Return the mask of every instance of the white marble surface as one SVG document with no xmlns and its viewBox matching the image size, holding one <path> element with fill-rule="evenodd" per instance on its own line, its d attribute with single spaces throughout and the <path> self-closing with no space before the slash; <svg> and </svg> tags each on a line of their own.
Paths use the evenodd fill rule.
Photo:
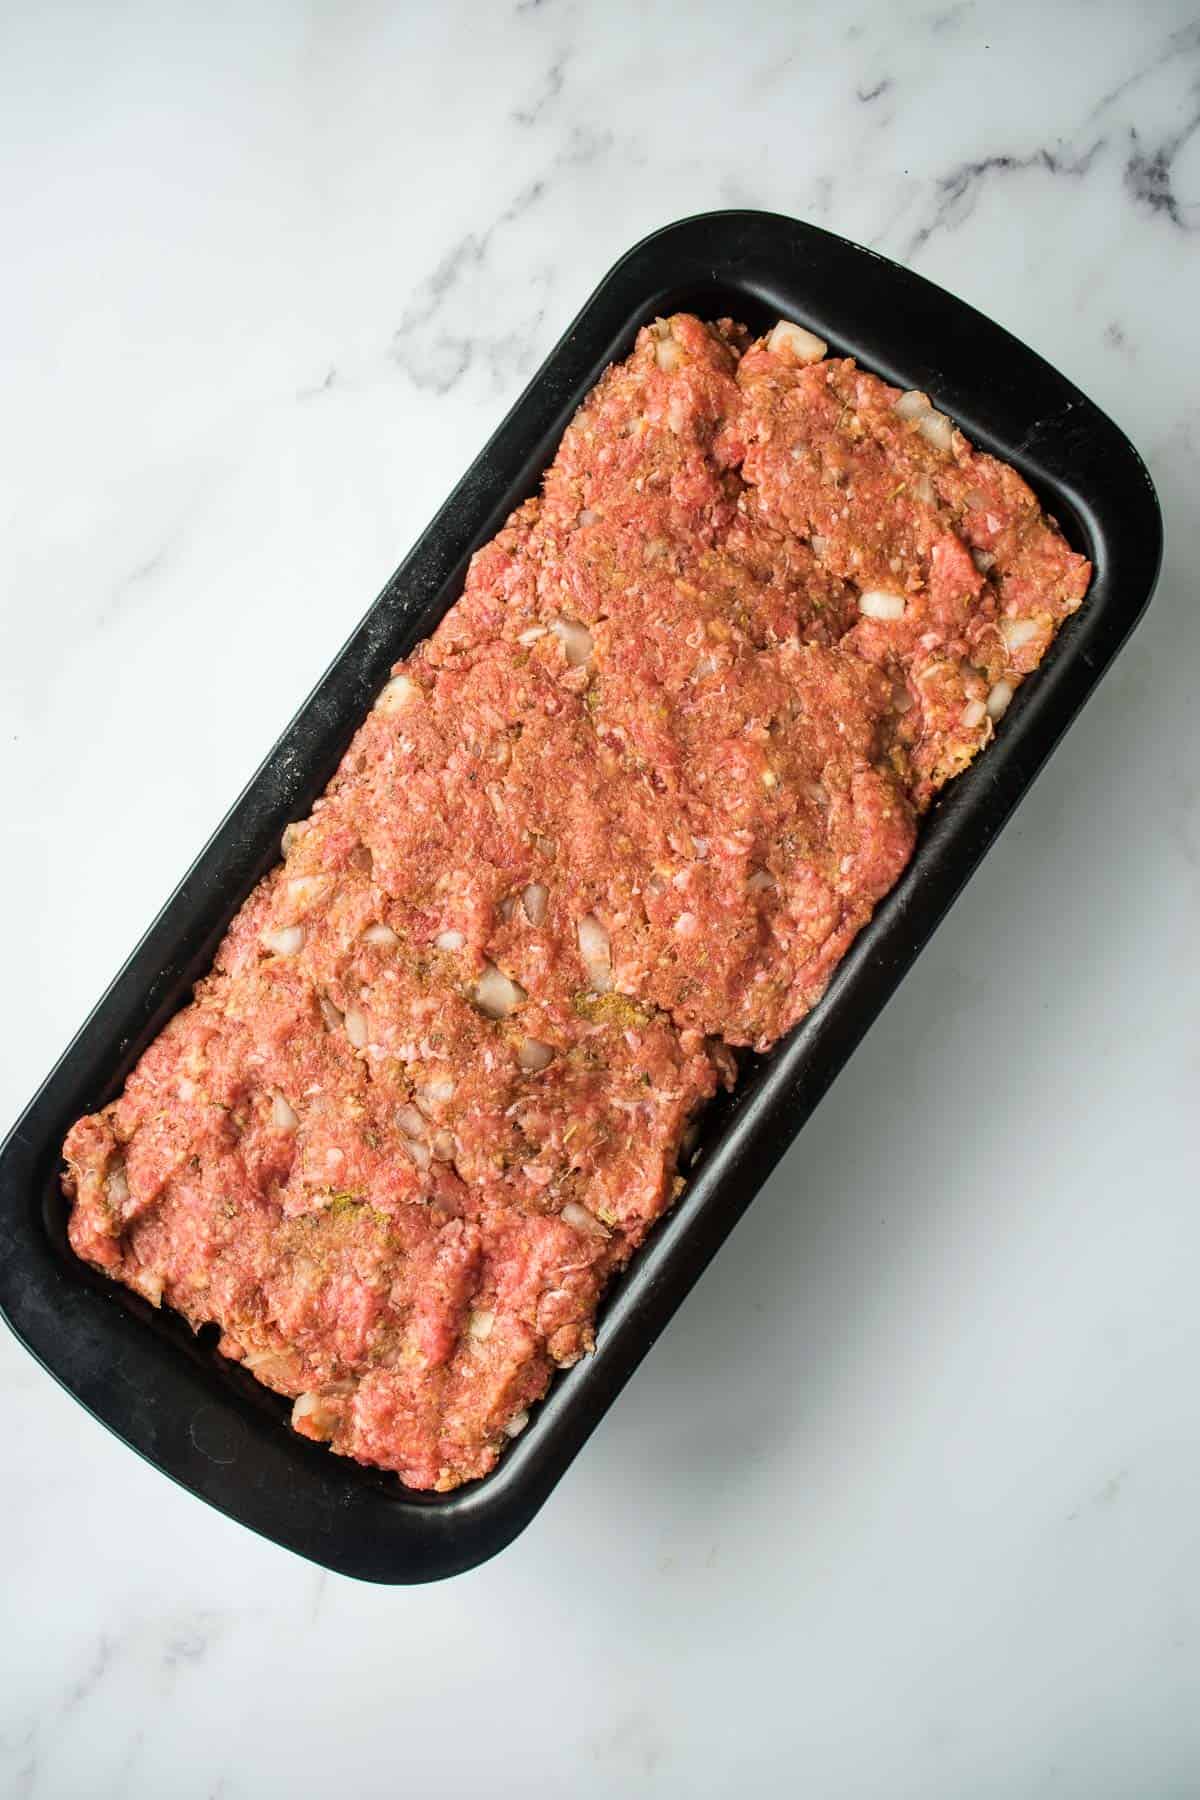
<svg viewBox="0 0 1200 1800">
<path fill-rule="evenodd" d="M 41 1800 L 80 1796 L 553 1795 L 1178 1796 L 1200 1792 L 1200 1217 L 1197 1169 L 1200 836 L 1196 322 L 1200 314 L 1200 23 L 1180 4 L 738 4 L 572 3 L 92 5 L 12 0 L 0 16 L 0 520 L 0 770 L 4 799 L 6 973 L 0 1115 L 12 1117 L 330 654 L 607 265 L 643 232 L 693 210 L 744 203 L 801 214 L 908 261 L 1025 336 L 1119 419 L 1149 459 L 1166 509 L 1169 557 L 1152 613 L 993 855 L 694 1296 L 532 1529 L 492 1566 L 431 1590 L 375 1590 L 322 1574 L 207 1511 L 106 1436 L 4 1335 L 0 1791 Z"/>
</svg>

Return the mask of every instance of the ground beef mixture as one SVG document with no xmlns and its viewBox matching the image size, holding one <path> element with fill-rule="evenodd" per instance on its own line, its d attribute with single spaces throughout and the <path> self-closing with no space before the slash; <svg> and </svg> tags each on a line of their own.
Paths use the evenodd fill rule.
<svg viewBox="0 0 1200 1800">
<path fill-rule="evenodd" d="M 293 1401 L 294 1428 L 420 1488 L 446 1489 L 489 1471 L 552 1375 L 588 1351 L 601 1290 L 680 1189 L 679 1151 L 699 1107 L 735 1073 L 731 1046 L 769 1047 L 813 1006 L 845 951 L 912 856 L 918 814 L 991 737 L 1017 686 L 1082 599 L 1090 576 L 1014 470 L 974 450 L 922 394 L 901 394 L 788 323 L 755 344 L 740 327 L 680 315 L 642 331 L 631 358 L 608 372 L 569 428 L 541 490 L 473 560 L 462 600 L 388 683 L 311 817 L 287 828 L 283 860 L 243 905 L 195 998 L 145 1053 L 117 1102 L 74 1126 L 65 1145 L 73 1248 L 150 1301 L 219 1327 L 221 1351 Z"/>
</svg>

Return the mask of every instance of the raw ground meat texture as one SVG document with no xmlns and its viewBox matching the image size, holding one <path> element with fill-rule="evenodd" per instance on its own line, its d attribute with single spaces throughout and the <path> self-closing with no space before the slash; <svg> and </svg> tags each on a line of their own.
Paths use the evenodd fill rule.
<svg viewBox="0 0 1200 1800">
<path fill-rule="evenodd" d="M 589 1351 L 601 1291 L 681 1188 L 680 1148 L 703 1102 L 735 1077 L 733 1047 L 768 1048 L 815 1004 L 840 959 L 912 856 L 919 814 L 990 739 L 1020 680 L 1036 666 L 1091 576 L 1014 470 L 972 448 L 922 394 L 902 394 L 787 324 L 754 344 L 739 326 L 680 315 L 643 330 L 628 361 L 609 370 L 570 425 L 541 489 L 474 558 L 462 598 L 388 683 L 309 818 L 287 828 L 283 859 L 239 911 L 194 1000 L 146 1051 L 116 1102 L 73 1126 L 64 1149 L 75 1252 L 151 1301 L 221 1330 L 219 1349 L 292 1401 L 295 1429 L 419 1488 L 446 1490 L 490 1470 L 553 1374 Z"/>
</svg>

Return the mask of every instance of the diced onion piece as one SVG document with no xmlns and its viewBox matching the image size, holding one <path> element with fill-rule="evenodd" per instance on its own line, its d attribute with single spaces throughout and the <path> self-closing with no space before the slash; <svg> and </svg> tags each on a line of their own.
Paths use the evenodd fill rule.
<svg viewBox="0 0 1200 1800">
<path fill-rule="evenodd" d="M 768 349 L 777 354 L 786 347 L 797 360 L 803 364 L 817 363 L 825 357 L 828 347 L 825 341 L 796 323 L 786 320 L 780 320 L 770 333 L 767 341 Z"/>
<path fill-rule="evenodd" d="M 584 508 L 579 511 L 577 522 L 579 526 L 587 526 L 597 521 L 599 514 L 595 511 L 589 508 Z"/>
<path fill-rule="evenodd" d="M 592 636 L 587 627 L 578 621 L 564 617 L 554 620 L 551 628 L 561 643 L 568 663 L 572 667 L 581 667 L 589 661 L 593 648 Z"/>
<path fill-rule="evenodd" d="M 544 921 L 546 915 L 548 899 L 548 890 L 544 883 L 534 882 L 527 885 L 522 894 L 522 905 L 529 923 L 535 927 L 540 926 Z"/>
<path fill-rule="evenodd" d="M 546 1068 L 553 1059 L 555 1052 L 549 1045 L 527 1036 L 522 1042 L 518 1054 L 518 1060 L 522 1069 L 531 1072 L 537 1072 Z"/>
<path fill-rule="evenodd" d="M 918 427 L 921 434 L 938 450 L 947 453 L 951 452 L 953 441 L 953 425 L 945 415 L 935 410 L 930 410 L 920 417 Z"/>
<path fill-rule="evenodd" d="M 495 1321 L 494 1311 L 487 1309 L 475 1309 L 468 1316 L 467 1329 L 470 1336 L 479 1341 L 486 1341 L 491 1335 Z"/>
<path fill-rule="evenodd" d="M 609 934 L 594 914 L 588 914 L 577 923 L 577 935 L 580 953 L 593 988 L 597 992 L 607 992 L 611 987 L 611 944 Z"/>
<path fill-rule="evenodd" d="M 1018 618 L 999 620 L 999 628 L 1007 648 L 1011 652 L 1019 650 L 1037 636 L 1039 627 L 1035 620 Z"/>
<path fill-rule="evenodd" d="M 668 327 L 665 335 L 660 336 L 655 345 L 655 354 L 658 367 L 665 372 L 673 372 L 681 366 L 682 356 L 679 346 L 670 333 Z"/>
<path fill-rule="evenodd" d="M 439 933 L 434 940 L 435 947 L 443 951 L 454 952 L 462 950 L 465 944 L 465 936 L 461 931 L 450 929 Z"/>
<path fill-rule="evenodd" d="M 379 693 L 375 703 L 375 709 L 387 713 L 392 713 L 403 709 L 418 693 L 417 685 L 406 675 L 401 674 L 392 678 Z"/>
<path fill-rule="evenodd" d="M 122 1207 L 128 1203 L 130 1194 L 126 1169 L 124 1163 L 116 1163 L 109 1172 L 106 1185 L 108 1201 L 114 1206 Z"/>
<path fill-rule="evenodd" d="M 357 1048 L 364 1048 L 368 1039 L 368 1024 L 365 1015 L 357 1009 L 348 1009 L 344 1016 L 344 1028 L 351 1043 Z"/>
<path fill-rule="evenodd" d="M 278 1129 L 290 1132 L 297 1131 L 300 1122 L 298 1115 L 281 1093 L 275 1092 L 272 1104 L 272 1122 Z"/>
<path fill-rule="evenodd" d="M 768 870 L 759 867 L 749 877 L 746 884 L 748 892 L 762 892 L 772 890 L 775 886 L 775 879 Z"/>
<path fill-rule="evenodd" d="M 961 716 L 961 723 L 966 728 L 973 729 L 982 723 L 987 714 L 987 707 L 985 701 L 981 699 L 970 699 L 964 707 Z"/>
<path fill-rule="evenodd" d="M 336 1423 L 336 1412 L 317 1392 L 306 1392 L 297 1397 L 292 1408 L 292 1426 L 297 1429 L 304 1427 L 304 1435 L 325 1440 L 331 1439 Z"/>
<path fill-rule="evenodd" d="M 815 556 L 820 560 L 824 557 L 828 548 L 828 538 L 820 534 L 813 534 L 810 540 L 810 546 Z"/>
<path fill-rule="evenodd" d="M 262 934 L 260 941 L 264 948 L 276 955 L 291 955 L 299 952 L 305 942 L 305 932 L 303 926 L 292 925 L 271 930 Z"/>
<path fill-rule="evenodd" d="M 343 1016 L 341 1011 L 323 994 L 319 1000 L 319 1009 L 328 1030 L 333 1031 L 340 1029 L 343 1023 Z"/>
<path fill-rule="evenodd" d="M 867 590 L 860 595 L 857 608 L 865 616 L 880 621 L 897 621 L 905 615 L 906 602 L 903 596 L 880 590 Z"/>
<path fill-rule="evenodd" d="M 926 472 L 922 472 L 913 478 L 910 485 L 913 496 L 924 504 L 932 506 L 936 503 L 936 491 L 931 477 Z"/>
<path fill-rule="evenodd" d="M 562 1209 L 561 1216 L 563 1220 L 577 1230 L 593 1235 L 601 1236 L 606 1238 L 610 1235 L 606 1226 L 578 1201 L 568 1201 Z"/>
<path fill-rule="evenodd" d="M 280 844 L 282 856 L 286 859 L 305 831 L 305 824 L 297 822 L 287 824 L 282 834 Z"/>
<path fill-rule="evenodd" d="M 1008 681 L 1001 679 L 994 684 L 989 692 L 986 705 L 988 714 L 994 722 L 1003 717 L 1009 706 L 1014 695 L 1014 689 Z"/>
<path fill-rule="evenodd" d="M 287 882 L 287 895 L 291 910 L 303 912 L 312 906 L 327 890 L 329 884 L 327 876 L 297 876 Z"/>
<path fill-rule="evenodd" d="M 432 1154 L 429 1146 L 423 1141 L 405 1137 L 403 1147 L 418 1167 L 424 1171 L 428 1168 L 432 1159 Z"/>
<path fill-rule="evenodd" d="M 511 1438 L 516 1438 L 525 1428 L 529 1421 L 529 1413 L 525 1410 L 521 1410 L 512 1416 L 504 1427 L 505 1435 Z"/>
<path fill-rule="evenodd" d="M 972 559 L 977 570 L 982 573 L 988 573 L 995 564 L 997 559 L 994 553 L 974 548 L 971 552 Z"/>
<path fill-rule="evenodd" d="M 402 1131 L 410 1138 L 424 1138 L 426 1125 L 425 1117 L 416 1106 L 410 1103 L 406 1103 L 397 1108 L 396 1119 Z"/>
<path fill-rule="evenodd" d="M 363 941 L 373 945 L 390 948 L 396 946 L 400 941 L 396 932 L 387 924 L 380 922 L 368 926 L 363 934 Z"/>
<path fill-rule="evenodd" d="M 927 395 L 918 390 L 910 390 L 902 393 L 894 404 L 893 409 L 897 416 L 906 421 L 912 421 L 920 418 L 931 411 L 931 403 Z"/>
<path fill-rule="evenodd" d="M 432 1153 L 439 1161 L 452 1161 L 457 1151 L 457 1143 L 452 1133 L 445 1129 L 441 1129 L 433 1137 L 431 1143 Z"/>
<path fill-rule="evenodd" d="M 420 1092 L 420 1097 L 428 1103 L 434 1104 L 448 1101 L 453 1097 L 455 1090 L 455 1082 L 450 1077 L 438 1077 L 424 1085 Z"/>
<path fill-rule="evenodd" d="M 474 988 L 474 1002 L 489 1018 L 500 1019 L 508 1016 L 518 1008 L 527 997 L 525 991 L 490 961 L 485 967 Z"/>
<path fill-rule="evenodd" d="M 523 646 L 527 647 L 546 635 L 548 628 L 540 624 L 527 629 L 518 635 L 517 642 Z"/>
</svg>

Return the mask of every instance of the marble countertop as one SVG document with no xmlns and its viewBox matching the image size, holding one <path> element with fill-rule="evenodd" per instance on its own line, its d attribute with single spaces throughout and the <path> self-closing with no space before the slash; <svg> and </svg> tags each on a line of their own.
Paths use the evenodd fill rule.
<svg viewBox="0 0 1200 1800">
<path fill-rule="evenodd" d="M 1184 1795 L 1200 1787 L 1200 1217 L 1197 1175 L 1200 842 L 1196 320 L 1200 317 L 1200 22 L 1181 4 L 769 4 L 313 4 L 12 6 L 1 26 L 0 518 L 0 759 L 8 875 L 0 894 L 7 957 L 0 1118 L 12 1118 L 367 603 L 607 266 L 641 234 L 690 211 L 747 204 L 801 215 L 912 264 L 1027 339 L 1114 415 L 1148 458 L 1167 516 L 1168 560 L 1152 611 L 1001 841 L 696 1292 L 530 1530 L 492 1565 L 429 1590 L 376 1590 L 322 1573 L 203 1508 L 102 1432 L 2 1333 L 0 1387 L 8 1433 L 0 1517 L 6 1552 L 0 1790 L 25 1798 L 435 1795 L 947 1797 Z"/>
</svg>

